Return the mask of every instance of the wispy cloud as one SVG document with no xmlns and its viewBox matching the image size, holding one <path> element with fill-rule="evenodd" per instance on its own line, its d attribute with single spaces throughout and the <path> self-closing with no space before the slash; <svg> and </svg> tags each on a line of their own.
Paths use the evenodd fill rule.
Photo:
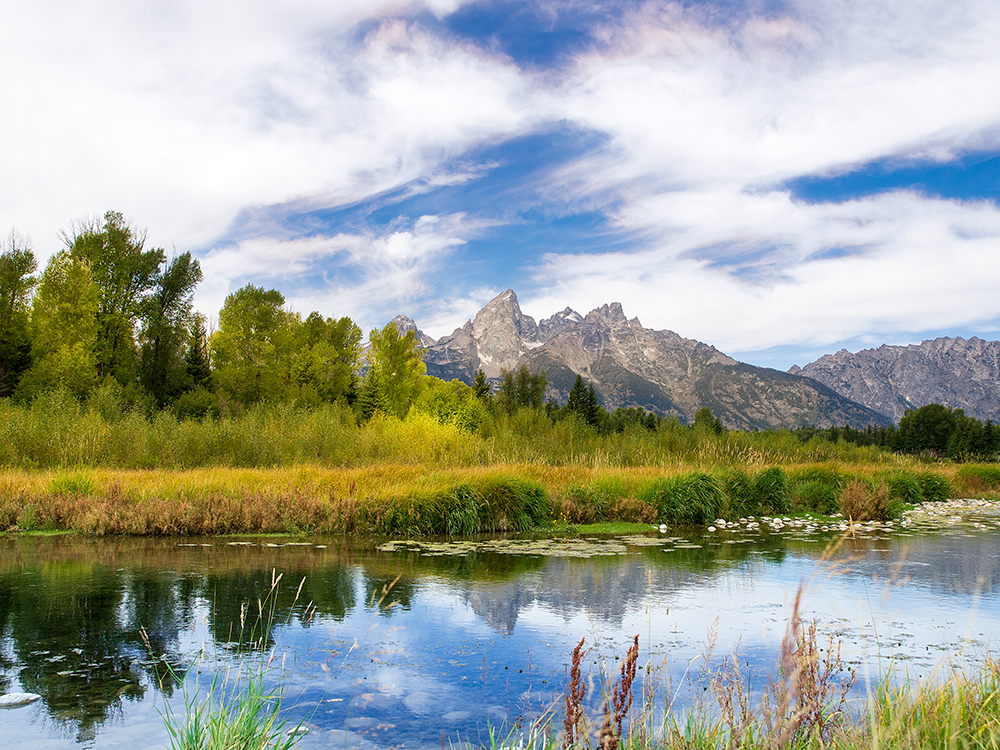
<svg viewBox="0 0 1000 750">
<path fill-rule="evenodd" d="M 0 8 L 0 94 L 9 114 L 0 120 L 0 164 L 0 224 L 30 233 L 41 256 L 59 247 L 54 232 L 74 218 L 116 208 L 149 229 L 152 243 L 198 251 L 207 272 L 198 305 L 214 313 L 230 291 L 247 282 L 278 286 L 299 310 L 351 315 L 371 326 L 406 311 L 434 336 L 451 331 L 504 283 L 495 258 L 482 260 L 484 242 L 535 283 L 518 292 L 528 312 L 541 317 L 569 304 L 582 311 L 616 298 L 645 323 L 743 351 L 792 344 L 815 346 L 883 333 L 992 325 L 1000 318 L 995 296 L 1000 225 L 996 201 L 952 200 L 903 189 L 823 204 L 794 200 L 787 184 L 799 176 L 846 174 L 874 160 L 950 160 L 970 150 L 1000 151 L 1000 6 L 985 0 L 794 0 L 773 5 L 656 2 L 581 4 L 528 3 L 507 31 L 486 28 L 508 5 L 455 0 L 204 3 L 188 0 L 155 6 L 39 0 Z M 555 128 L 593 136 L 541 168 L 507 176 L 493 207 L 477 193 L 503 165 L 502 148 Z M 524 233 L 535 222 L 559 231 L 584 214 L 595 228 L 584 247 L 532 255 L 541 241 Z M 484 275 L 456 280 L 452 261 L 469 258 Z M 559 55 L 523 49 L 523 39 L 558 40 Z M 480 18 L 460 32 L 451 20 Z"/>
<path fill-rule="evenodd" d="M 329 315 L 350 315 L 367 326 L 376 325 L 385 309 L 406 309 L 409 305 L 422 304 L 422 298 L 449 255 L 489 225 L 460 214 L 442 216 L 424 215 L 407 226 L 397 226 L 380 233 L 373 231 L 301 238 L 255 237 L 214 251 L 202 260 L 205 279 L 198 292 L 198 303 L 203 309 L 219 310 L 228 294 L 247 283 L 272 285 L 284 293 L 291 306 L 304 313 L 319 309 Z M 468 306 L 459 299 L 444 309 L 465 311 Z"/>
</svg>

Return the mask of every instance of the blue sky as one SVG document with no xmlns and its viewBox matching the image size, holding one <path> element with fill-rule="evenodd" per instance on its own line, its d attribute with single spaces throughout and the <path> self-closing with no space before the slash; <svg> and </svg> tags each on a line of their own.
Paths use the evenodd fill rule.
<svg viewBox="0 0 1000 750">
<path fill-rule="evenodd" d="M 169 251 L 194 251 L 206 271 L 196 304 L 213 317 L 228 294 L 248 282 L 278 288 L 296 311 L 352 316 L 367 330 L 405 312 L 433 337 L 450 333 L 506 287 L 516 289 L 524 311 L 540 319 L 569 306 L 582 313 L 614 300 L 648 326 L 703 340 L 744 361 L 785 369 L 828 352 L 953 335 L 998 338 L 1000 308 L 1000 5 L 976 0 L 742 2 L 404 1 L 178 2 L 156 6 L 42 1 L 0 8 L 0 94 L 13 116 L 0 120 L 0 230 L 17 227 L 43 259 L 59 248 L 57 232 L 74 219 L 119 209 Z"/>
</svg>

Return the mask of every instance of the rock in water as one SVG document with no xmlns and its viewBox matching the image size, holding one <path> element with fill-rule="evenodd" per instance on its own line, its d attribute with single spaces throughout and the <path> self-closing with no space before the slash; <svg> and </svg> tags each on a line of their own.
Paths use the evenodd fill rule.
<svg viewBox="0 0 1000 750">
<path fill-rule="evenodd" d="M 14 708 L 24 706 L 32 703 L 40 699 L 40 695 L 32 693 L 8 693 L 0 696 L 0 708 Z"/>
</svg>

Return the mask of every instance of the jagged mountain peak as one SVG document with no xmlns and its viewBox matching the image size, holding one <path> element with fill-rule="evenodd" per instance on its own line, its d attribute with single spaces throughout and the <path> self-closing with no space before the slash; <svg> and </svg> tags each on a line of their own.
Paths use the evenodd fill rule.
<svg viewBox="0 0 1000 750">
<path fill-rule="evenodd" d="M 415 322 L 410 317 L 401 314 L 395 316 L 390 322 L 395 325 L 402 335 L 411 330 L 415 333 L 417 340 L 423 348 L 428 348 L 436 344 L 436 340 L 423 332 L 418 328 Z"/>
<path fill-rule="evenodd" d="M 425 358 L 429 374 L 448 380 L 456 377 L 470 384 L 480 368 L 491 379 L 523 366 L 548 373 L 549 396 L 563 402 L 578 374 L 593 385 L 606 408 L 637 406 L 662 413 L 672 413 L 690 421 L 699 407 L 709 406 L 727 427 L 745 429 L 782 426 L 864 424 L 888 422 L 882 416 L 809 379 L 742 364 L 709 345 L 666 330 L 659 331 L 643 328 L 638 318 L 628 319 L 620 302 L 612 302 L 593 309 L 584 316 L 568 307 L 537 323 L 522 312 L 516 294 L 509 288 L 492 299 L 466 324 L 428 348 Z"/>
<path fill-rule="evenodd" d="M 617 302 L 612 302 L 590 311 L 584 320 L 600 320 L 615 323 L 627 323 L 628 321 L 625 315 L 621 303 Z"/>
<path fill-rule="evenodd" d="M 803 367 L 797 374 L 817 380 L 843 395 L 899 421 L 907 410 L 934 403 L 963 408 L 965 413 L 981 420 L 1000 420 L 1000 342 L 983 340 L 978 338 L 940 337 L 917 344 L 901 345 L 885 345 L 852 353 L 843 349 L 832 355 L 825 355 Z"/>
</svg>

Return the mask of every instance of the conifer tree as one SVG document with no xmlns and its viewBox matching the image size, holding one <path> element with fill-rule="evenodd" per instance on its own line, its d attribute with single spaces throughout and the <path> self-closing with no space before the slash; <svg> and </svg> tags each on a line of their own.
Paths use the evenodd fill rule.
<svg viewBox="0 0 1000 750">
<path fill-rule="evenodd" d="M 472 386 L 475 396 L 484 401 L 489 400 L 492 396 L 492 390 L 483 370 L 479 369 L 474 378 Z"/>
</svg>

